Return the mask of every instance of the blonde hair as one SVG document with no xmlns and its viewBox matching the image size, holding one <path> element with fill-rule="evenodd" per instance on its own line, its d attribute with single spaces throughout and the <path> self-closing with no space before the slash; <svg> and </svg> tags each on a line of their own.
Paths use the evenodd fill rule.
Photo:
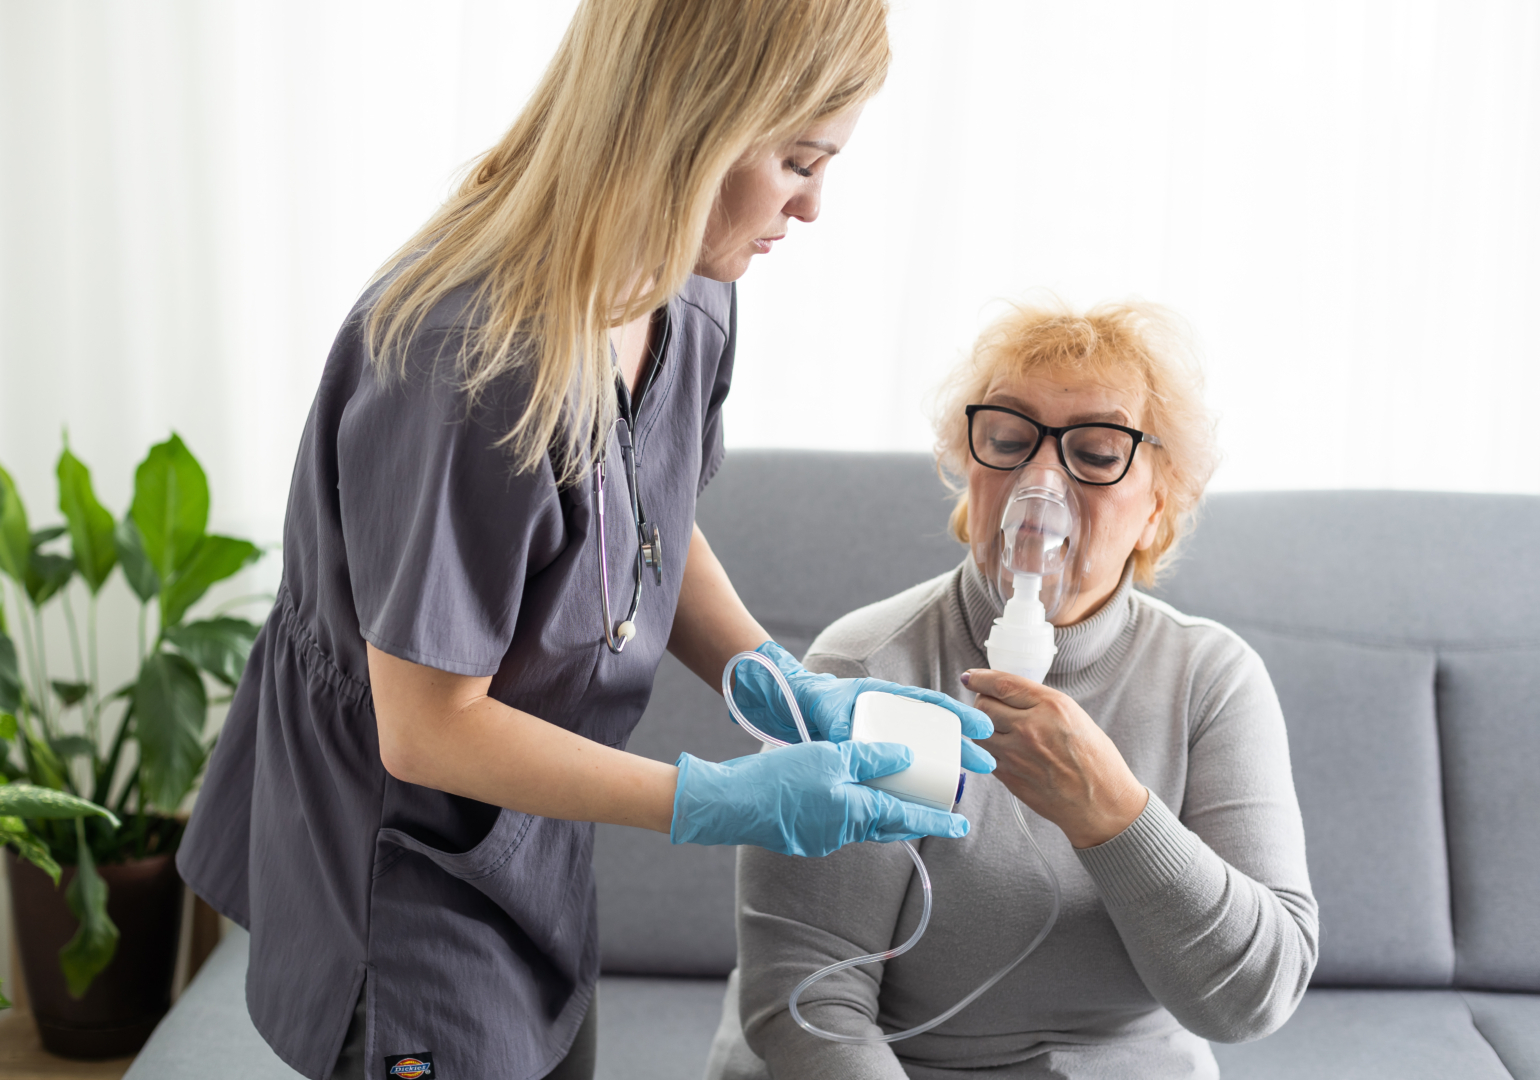
<svg viewBox="0 0 1540 1080">
<path fill-rule="evenodd" d="M 1104 303 L 1080 314 L 1059 301 L 1031 305 L 1017 305 L 980 335 L 970 355 L 950 373 L 940 392 L 935 420 L 937 469 L 959 495 L 950 520 L 951 531 L 963 544 L 970 544 L 966 479 L 970 457 L 965 405 L 982 402 L 994 380 L 1039 371 L 1084 374 L 1103 378 L 1120 387 L 1138 387 L 1144 398 L 1142 429 L 1160 438 L 1163 446 L 1139 448 L 1152 455 L 1155 489 L 1164 493 L 1165 505 L 1153 545 L 1133 554 L 1135 581 L 1152 586 L 1174 557 L 1180 541 L 1191 529 L 1201 495 L 1218 462 L 1213 419 L 1203 400 L 1203 379 L 1185 323 L 1171 311 L 1150 303 Z"/>
<path fill-rule="evenodd" d="M 502 140 L 473 165 L 458 191 L 383 267 L 376 280 L 392 275 L 368 319 L 368 341 L 381 374 L 404 374 L 407 346 L 431 310 L 457 288 L 473 283 L 457 359 L 458 375 L 471 403 L 508 373 L 518 371 L 528 386 L 528 407 L 502 439 L 519 471 L 534 469 L 550 451 L 559 483 L 577 480 L 601 448 L 617 410 L 607 330 L 663 305 L 684 286 L 699 257 L 708 217 L 725 176 L 748 150 L 785 141 L 815 121 L 861 103 L 880 90 L 889 65 L 885 0 L 584 0 L 533 96 Z"/>
</svg>

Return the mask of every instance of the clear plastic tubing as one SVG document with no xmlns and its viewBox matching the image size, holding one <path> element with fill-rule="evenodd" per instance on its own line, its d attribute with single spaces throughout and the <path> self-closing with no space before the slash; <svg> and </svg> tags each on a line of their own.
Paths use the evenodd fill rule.
<svg viewBox="0 0 1540 1080">
<path fill-rule="evenodd" d="M 921 916 L 914 932 L 905 942 L 892 949 L 837 962 L 815 971 L 793 989 L 788 1000 L 790 1014 L 801 1028 L 820 1038 L 845 1044 L 892 1043 L 919 1035 L 949 1020 L 985 993 L 1030 956 L 1053 929 L 1060 911 L 1061 886 L 1053 869 L 1033 837 L 1018 800 L 1012 797 L 1011 806 L 1016 820 L 1051 884 L 1052 898 L 1050 914 L 1042 927 L 1024 950 L 975 989 L 941 1014 L 911 1029 L 880 1035 L 847 1035 L 818 1028 L 800 1014 L 797 1001 L 814 984 L 832 974 L 856 966 L 893 959 L 911 950 L 919 941 L 927 929 L 932 909 L 932 886 L 928 873 L 915 845 L 907 841 L 901 842 L 914 863 L 922 885 L 923 901 Z M 767 657 L 755 652 L 741 652 L 730 659 L 723 672 L 722 691 L 732 717 L 741 727 L 764 743 L 782 747 L 789 744 L 761 731 L 742 714 L 733 697 L 733 674 L 740 662 L 756 662 L 768 670 L 784 694 L 801 740 L 811 741 L 803 716 L 785 676 Z"/>
</svg>

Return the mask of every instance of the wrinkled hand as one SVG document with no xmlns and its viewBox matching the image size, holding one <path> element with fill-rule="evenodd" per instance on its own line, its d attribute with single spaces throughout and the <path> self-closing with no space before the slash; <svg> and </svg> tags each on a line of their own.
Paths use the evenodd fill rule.
<svg viewBox="0 0 1540 1080">
<path fill-rule="evenodd" d="M 833 742 L 844 742 L 850 738 L 855 699 L 865 691 L 880 691 L 937 705 L 959 716 L 963 735 L 961 767 L 980 774 L 993 771 L 994 759 L 967 739 L 986 739 L 994 732 L 989 717 L 941 692 L 869 678 L 841 679 L 829 674 L 813 674 L 775 641 L 767 641 L 755 651 L 773 661 L 789 682 L 812 736 Z M 770 673 L 753 661 L 740 661 L 735 672 L 734 702 L 754 725 L 791 743 L 799 738 L 783 694 Z"/>
<path fill-rule="evenodd" d="M 1067 695 L 1021 677 L 987 669 L 973 669 L 963 675 L 963 684 L 978 695 L 975 705 L 995 722 L 995 735 L 984 743 L 999 764 L 995 775 L 1031 809 L 1060 828 L 1077 849 L 1096 845 L 1116 837 L 1142 813 L 1149 797 L 1110 738 L 1074 700 Z"/>
<path fill-rule="evenodd" d="M 686 753 L 680 756 L 671 835 L 672 843 L 751 844 L 784 854 L 824 856 L 851 842 L 915 839 L 923 836 L 960 837 L 968 832 L 967 818 L 905 801 L 860 782 L 897 772 L 912 764 L 912 751 L 898 743 L 809 742 L 789 745 L 721 763 L 705 762 Z"/>
</svg>

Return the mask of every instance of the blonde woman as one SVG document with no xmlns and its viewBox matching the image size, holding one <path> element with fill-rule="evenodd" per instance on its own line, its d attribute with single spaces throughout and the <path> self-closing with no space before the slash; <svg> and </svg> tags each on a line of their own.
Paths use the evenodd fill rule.
<svg viewBox="0 0 1540 1080">
<path fill-rule="evenodd" d="M 1257 654 L 1221 625 L 1184 615 L 1134 588 L 1152 583 L 1187 530 L 1215 458 L 1197 373 L 1169 316 L 1149 306 L 1104 306 L 1084 313 L 1043 305 L 1015 310 L 985 333 L 948 385 L 938 423 L 938 458 L 949 474 L 965 480 L 952 530 L 972 550 L 956 570 L 837 621 L 815 640 L 805 661 L 815 671 L 908 681 L 972 700 L 994 720 L 995 774 L 970 780 L 956 809 L 974 824 L 967 838 L 920 845 L 935 886 L 929 931 L 912 951 L 886 963 L 846 970 L 810 987 L 798 1007 L 815 1027 L 859 1037 L 908 1029 L 944 1012 L 1025 948 L 1050 917 L 1052 887 L 1012 816 L 1016 799 L 1064 890 L 1058 924 L 1028 960 L 950 1021 L 906 1041 L 849 1045 L 825 1041 L 800 1029 L 788 1013 L 787 994 L 805 975 L 834 961 L 889 949 L 914 933 L 922 896 L 912 863 L 896 845 L 859 844 L 818 860 L 791 861 L 769 851 L 739 851 L 739 964 L 712 1056 L 712 1077 L 839 1077 L 843 1080 L 1217 1077 L 1208 1042 L 1255 1039 L 1281 1026 L 1301 999 L 1317 958 L 1317 923 L 1283 720 L 1271 682 Z M 983 646 L 1002 610 L 998 542 L 1003 502 L 1028 464 L 1064 470 L 1077 486 L 1084 514 L 1078 598 L 1052 617 L 1057 653 L 1043 684 L 989 670 Z"/>
<path fill-rule="evenodd" d="M 585 0 L 529 105 L 452 198 L 379 274 L 335 339 L 298 453 L 285 528 L 283 584 L 238 691 L 178 860 L 191 887 L 252 932 L 247 1001 L 258 1031 L 304 1076 L 591 1077 L 598 956 L 590 866 L 593 821 L 668 831 L 675 842 L 762 844 L 789 854 L 823 854 L 851 841 L 965 833 L 964 818 L 908 805 L 858 782 L 908 765 L 906 748 L 845 743 L 854 694 L 874 683 L 814 677 L 783 652 L 744 608 L 694 520 L 695 499 L 723 458 L 719 413 L 731 376 L 736 330 L 734 281 L 798 221 L 817 218 L 822 177 L 885 76 L 888 57 L 883 0 Z M 684 755 L 672 766 L 623 753 L 665 646 L 714 687 L 733 653 L 757 649 L 784 669 L 821 740 L 718 765 Z M 789 710 L 759 682 L 738 694 L 762 726 L 790 735 Z M 993 730 L 981 713 L 929 690 L 896 689 L 950 706 L 977 738 Z M 966 747 L 973 768 L 991 768 L 988 753 Z"/>
</svg>

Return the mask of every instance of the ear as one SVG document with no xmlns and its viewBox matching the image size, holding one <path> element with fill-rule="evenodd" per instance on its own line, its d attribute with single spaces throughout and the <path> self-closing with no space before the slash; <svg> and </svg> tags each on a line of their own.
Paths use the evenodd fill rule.
<svg viewBox="0 0 1540 1080">
<path fill-rule="evenodd" d="M 1153 494 L 1154 505 L 1151 513 L 1135 545 L 1135 550 L 1140 551 L 1148 550 L 1155 542 L 1163 516 L 1166 499 L 1165 489 L 1157 489 Z"/>
</svg>

